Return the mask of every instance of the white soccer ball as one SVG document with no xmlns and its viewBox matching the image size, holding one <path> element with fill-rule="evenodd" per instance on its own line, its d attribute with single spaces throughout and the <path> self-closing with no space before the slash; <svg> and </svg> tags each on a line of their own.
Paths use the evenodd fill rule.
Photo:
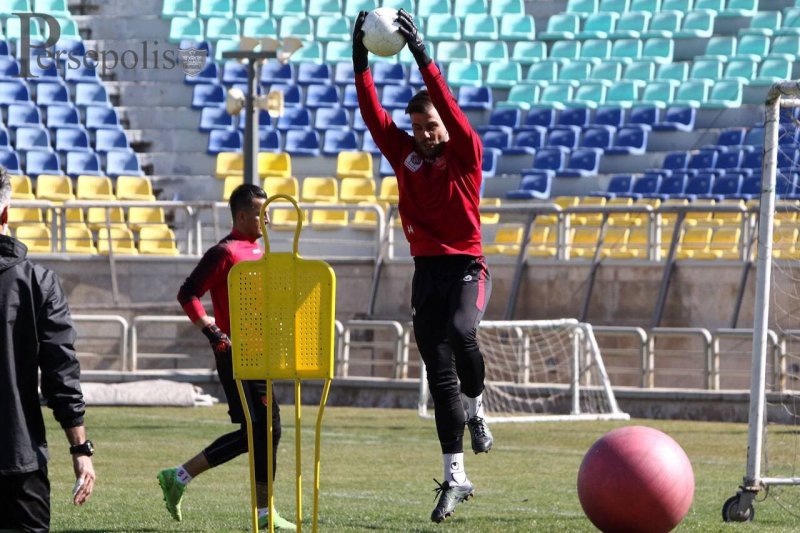
<svg viewBox="0 0 800 533">
<path fill-rule="evenodd" d="M 392 56 L 400 52 L 400 51 L 406 43 L 404 36 L 398 30 L 399 26 L 397 22 L 398 10 L 388 7 L 380 7 L 368 13 L 364 21 L 362 28 L 364 32 L 363 42 L 367 49 L 374 54 L 384 57 Z"/>
</svg>

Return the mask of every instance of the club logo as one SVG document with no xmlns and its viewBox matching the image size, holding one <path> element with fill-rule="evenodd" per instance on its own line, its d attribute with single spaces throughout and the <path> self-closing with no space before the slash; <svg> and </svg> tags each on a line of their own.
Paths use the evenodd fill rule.
<svg viewBox="0 0 800 533">
<path fill-rule="evenodd" d="M 413 172 L 418 171 L 421 167 L 423 163 L 422 159 L 416 152 L 412 152 L 405 158 L 404 164 L 407 168 Z"/>
<path fill-rule="evenodd" d="M 191 47 L 193 48 L 179 49 L 178 52 L 178 56 L 182 69 L 186 75 L 193 77 L 197 75 L 202 70 L 206 63 L 207 50 L 203 49 L 198 49 Z"/>
<path fill-rule="evenodd" d="M 469 282 L 473 279 L 471 275 L 466 275 L 463 279 L 464 282 Z"/>
</svg>

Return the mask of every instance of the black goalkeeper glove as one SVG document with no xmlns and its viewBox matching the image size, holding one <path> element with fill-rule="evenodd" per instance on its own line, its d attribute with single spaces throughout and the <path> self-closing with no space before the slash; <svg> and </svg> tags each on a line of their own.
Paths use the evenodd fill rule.
<svg viewBox="0 0 800 533">
<path fill-rule="evenodd" d="M 206 326 L 202 330 L 203 334 L 207 337 L 209 341 L 215 356 L 219 356 L 229 354 L 231 349 L 231 340 L 217 325 L 212 323 Z"/>
<path fill-rule="evenodd" d="M 428 54 L 424 43 L 420 35 L 411 15 L 401 8 L 398 12 L 398 17 L 399 31 L 405 38 L 409 49 L 416 61 L 418 66 L 421 68 L 429 64 L 432 60 Z"/>
<path fill-rule="evenodd" d="M 354 24 L 353 39 L 353 65 L 355 73 L 364 73 L 368 68 L 368 51 L 366 47 L 363 43 L 363 38 L 364 34 L 362 27 L 365 19 L 367 15 L 367 11 L 360 11 Z"/>
</svg>

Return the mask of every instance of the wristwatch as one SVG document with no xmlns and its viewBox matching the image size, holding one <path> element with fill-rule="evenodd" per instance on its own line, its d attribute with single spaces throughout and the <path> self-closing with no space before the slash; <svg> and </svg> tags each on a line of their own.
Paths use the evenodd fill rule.
<svg viewBox="0 0 800 533">
<path fill-rule="evenodd" d="M 70 455 L 81 455 L 92 456 L 94 453 L 94 448 L 93 444 L 90 440 L 86 440 L 84 443 L 70 446 Z"/>
</svg>

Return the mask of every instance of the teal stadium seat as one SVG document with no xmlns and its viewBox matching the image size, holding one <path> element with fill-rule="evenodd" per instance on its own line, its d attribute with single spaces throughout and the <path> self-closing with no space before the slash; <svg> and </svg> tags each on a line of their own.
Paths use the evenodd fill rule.
<svg viewBox="0 0 800 533">
<path fill-rule="evenodd" d="M 568 83 L 574 88 L 579 87 L 583 81 L 588 80 L 591 70 L 592 64 L 587 61 L 574 61 L 567 64 L 563 65 L 559 73 L 558 81 L 564 83 Z"/>
<path fill-rule="evenodd" d="M 318 18 L 316 30 L 316 40 L 324 42 L 335 41 L 349 41 L 351 37 L 350 19 L 340 15 L 338 16 L 325 16 Z"/>
<path fill-rule="evenodd" d="M 661 0 L 632 0 L 630 7 L 630 12 L 639 12 L 654 13 L 658 12 L 662 10 L 662 4 Z"/>
<path fill-rule="evenodd" d="M 771 40 L 768 36 L 760 35 L 753 35 L 750 34 L 740 37 L 735 58 L 747 58 L 756 60 L 760 60 L 768 54 Z"/>
<path fill-rule="evenodd" d="M 173 43 L 178 43 L 183 40 L 200 41 L 204 40 L 203 24 L 201 20 L 195 18 L 183 17 L 173 17 L 170 22 L 170 30 L 168 40 Z"/>
<path fill-rule="evenodd" d="M 510 59 L 518 62 L 521 64 L 528 65 L 543 60 L 547 57 L 547 52 L 545 43 L 538 41 L 519 41 L 514 44 Z"/>
<path fill-rule="evenodd" d="M 289 37 L 294 37 L 304 41 L 314 41 L 314 20 L 305 16 L 298 16 L 290 15 L 288 16 L 283 16 L 280 20 L 279 36 L 281 39 Z"/>
<path fill-rule="evenodd" d="M 21 21 L 18 17 L 10 17 L 5 22 L 5 36 L 7 41 L 12 42 L 16 42 L 22 38 Z M 31 38 L 36 40 L 44 38 L 38 20 L 32 17 L 29 22 L 29 29 Z"/>
<path fill-rule="evenodd" d="M 581 42 L 573 40 L 559 40 L 551 44 L 550 53 L 548 59 L 555 60 L 562 64 L 578 59 L 581 51 Z"/>
<path fill-rule="evenodd" d="M 524 0 L 491 0 L 489 15 L 500 17 L 509 14 L 514 15 L 524 15 L 525 11 Z"/>
<path fill-rule="evenodd" d="M 651 61 L 635 61 L 626 65 L 624 72 L 623 79 L 634 80 L 639 80 L 645 82 L 653 80 L 656 75 L 656 64 Z"/>
<path fill-rule="evenodd" d="M 252 16 L 244 19 L 242 26 L 242 35 L 244 36 L 256 38 L 267 37 L 277 39 L 278 35 L 278 26 L 274 18 L 270 17 L 253 17 Z"/>
<path fill-rule="evenodd" d="M 638 91 L 642 83 L 634 80 L 622 80 L 610 86 L 607 91 L 605 104 L 616 106 L 626 109 L 632 107 L 633 103 L 638 100 Z"/>
<path fill-rule="evenodd" d="M 59 16 L 66 17 L 70 16 L 67 0 L 34 0 L 33 7 L 36 12 L 42 13 L 46 13 L 52 16 Z"/>
<path fill-rule="evenodd" d="M 773 35 L 800 35 L 800 7 L 793 7 L 795 8 L 790 8 L 785 11 L 782 25 L 776 29 Z"/>
<path fill-rule="evenodd" d="M 205 40 L 210 41 L 217 41 L 221 39 L 238 39 L 241 31 L 240 24 L 237 18 L 222 18 L 212 17 L 207 20 L 206 25 Z"/>
<path fill-rule="evenodd" d="M 499 37 L 499 26 L 497 18 L 487 14 L 469 14 L 464 17 L 463 34 L 463 38 L 470 41 L 485 40 L 497 40 Z"/>
<path fill-rule="evenodd" d="M 749 27 L 739 30 L 739 35 L 756 35 L 769 37 L 773 35 L 777 29 L 782 28 L 782 13 L 779 11 L 759 11 L 754 14 Z"/>
<path fill-rule="evenodd" d="M 652 81 L 647 84 L 642 91 L 641 97 L 639 102 L 634 103 L 634 107 L 642 105 L 655 107 L 659 109 L 665 109 L 673 101 L 676 85 L 676 83 L 671 83 L 672 80 L 662 80 L 658 81 Z"/>
<path fill-rule="evenodd" d="M 324 59 L 325 62 L 330 64 L 343 63 L 348 63 L 352 61 L 352 43 L 345 41 L 330 41 L 325 44 Z"/>
<path fill-rule="evenodd" d="M 565 12 L 575 14 L 581 17 L 585 17 L 598 11 L 599 5 L 599 0 L 568 0 Z"/>
<path fill-rule="evenodd" d="M 714 84 L 709 97 L 702 107 L 724 109 L 740 107 L 742 103 L 743 91 L 743 84 L 738 80 L 730 80 L 724 79 Z"/>
<path fill-rule="evenodd" d="M 483 64 L 487 64 L 495 62 L 505 62 L 509 61 L 509 54 L 507 42 L 502 41 L 477 41 L 473 43 L 473 55 L 476 62 Z"/>
<path fill-rule="evenodd" d="M 584 83 L 577 87 L 571 100 L 566 103 L 567 107 L 585 108 L 594 109 L 605 102 L 606 92 L 606 86 L 599 82 L 593 82 L 589 81 Z"/>
<path fill-rule="evenodd" d="M 62 39 L 81 40 L 82 38 L 79 32 L 78 26 L 76 22 L 73 18 L 59 17 L 55 17 L 60 27 L 60 38 Z M 48 39 L 49 37 L 49 26 L 45 24 L 41 26 L 43 38 Z"/>
<path fill-rule="evenodd" d="M 472 56 L 470 44 L 464 41 L 459 40 L 457 41 L 441 41 L 435 44 L 436 55 L 435 56 L 437 62 L 445 63 L 449 63 L 453 61 L 471 61 Z"/>
<path fill-rule="evenodd" d="M 300 63 L 304 62 L 309 63 L 323 63 L 323 48 L 322 43 L 314 41 L 303 41 L 303 47 L 296 51 L 290 58 L 290 63 Z"/>
<path fill-rule="evenodd" d="M 489 13 L 489 4 L 487 0 L 454 0 L 453 5 L 453 13 L 454 15 L 462 18 L 470 14 L 481 14 L 485 15 Z"/>
<path fill-rule="evenodd" d="M 645 41 L 641 59 L 653 61 L 659 64 L 670 63 L 673 61 L 674 53 L 674 42 L 672 39 L 652 38 Z"/>
<path fill-rule="evenodd" d="M 607 86 L 622 79 L 623 69 L 623 63 L 614 60 L 610 60 L 594 65 L 591 72 L 590 80 L 600 82 Z"/>
<path fill-rule="evenodd" d="M 566 108 L 566 103 L 572 99 L 573 95 L 573 89 L 571 85 L 566 83 L 555 82 L 548 85 L 541 90 L 539 99 L 533 107 L 541 107 L 552 108 L 558 110 L 562 110 Z"/>
<path fill-rule="evenodd" d="M 510 61 L 501 62 L 501 61 L 489 63 L 486 72 L 485 85 L 493 88 L 511 88 L 522 80 L 522 69 L 520 64 Z"/>
<path fill-rule="evenodd" d="M 499 37 L 503 40 L 508 41 L 532 41 L 536 38 L 535 23 L 534 19 L 531 15 L 523 14 L 513 13 L 511 14 L 504 14 L 499 17 L 500 23 Z M 496 3 L 492 1 L 492 6 Z"/>
<path fill-rule="evenodd" d="M 695 108 L 700 107 L 708 100 L 710 89 L 714 82 L 707 80 L 687 80 L 678 87 L 673 105 L 677 107 L 682 106 Z"/>
<path fill-rule="evenodd" d="M 305 0 L 273 0 L 271 3 L 271 15 L 274 17 L 279 18 L 290 15 L 297 16 L 304 16 L 306 12 L 305 5 Z"/>
<path fill-rule="evenodd" d="M 219 63 L 223 63 L 225 61 L 221 54 L 227 51 L 234 51 L 239 49 L 239 39 L 238 38 L 234 39 L 222 39 L 216 42 L 214 49 L 214 58 L 215 62 Z"/>
<path fill-rule="evenodd" d="M 528 111 L 533 104 L 539 100 L 540 88 L 537 84 L 523 82 L 511 87 L 506 100 L 497 102 L 496 107 L 500 108 L 507 107 L 513 107 Z"/>
<path fill-rule="evenodd" d="M 199 0 L 197 18 L 208 19 L 214 17 L 225 18 L 229 18 L 233 17 L 233 0 Z"/>
<path fill-rule="evenodd" d="M 626 64 L 637 61 L 641 58 L 643 51 L 643 42 L 639 39 L 618 39 L 613 41 L 610 56 L 611 59 L 620 61 Z"/>
<path fill-rule="evenodd" d="M 344 7 L 344 16 L 354 20 L 360 11 L 371 11 L 380 6 L 377 0 L 345 0 Z M 414 11 L 409 1 L 409 6 L 410 10 L 405 10 L 413 15 Z"/>
<path fill-rule="evenodd" d="M 723 70 L 723 64 L 721 61 L 714 59 L 709 59 L 707 60 L 697 60 L 692 63 L 689 75 L 689 79 L 700 80 L 706 80 L 715 81 L 722 78 Z"/>
<path fill-rule="evenodd" d="M 735 56 L 738 42 L 737 38 L 733 36 L 714 36 L 708 40 L 705 50 L 703 55 L 695 58 L 696 59 L 715 59 L 726 63 L 731 57 Z"/>
<path fill-rule="evenodd" d="M 663 0 L 662 7 L 662 11 L 677 11 L 682 13 L 686 13 L 694 9 L 694 0 Z"/>
<path fill-rule="evenodd" d="M 482 86 L 483 78 L 482 67 L 477 63 L 473 63 L 458 61 L 453 61 L 447 67 L 447 79 L 449 84 L 454 87 L 467 86 L 472 86 L 477 87 Z"/>
<path fill-rule="evenodd" d="M 450 14 L 438 14 L 432 14 L 425 19 L 425 25 L 426 29 L 425 38 L 431 41 L 456 40 L 461 40 L 462 36 L 461 29 L 461 19 Z"/>
<path fill-rule="evenodd" d="M 630 0 L 600 0 L 600 3 L 598 9 L 599 12 L 611 12 L 619 14 L 629 11 L 630 5 Z"/>
<path fill-rule="evenodd" d="M 559 63 L 555 61 L 546 60 L 531 64 L 524 80 L 542 87 L 546 86 L 558 79 L 559 71 Z"/>
<path fill-rule="evenodd" d="M 652 13 L 645 11 L 631 11 L 622 14 L 617 22 L 615 29 L 609 34 L 609 38 L 614 39 L 639 39 L 648 28 L 652 17 Z"/>
<path fill-rule="evenodd" d="M 414 15 L 417 11 L 415 7 L 416 3 L 414 0 L 383 0 L 380 2 L 380 6 L 385 7 L 390 7 L 398 10 L 402 9 L 410 14 Z"/>
<path fill-rule="evenodd" d="M 580 24 L 581 18 L 578 14 L 570 13 L 559 13 L 550 17 L 547 22 L 546 31 L 539 34 L 539 39 L 547 41 L 558 41 L 575 39 L 580 29 Z"/>
<path fill-rule="evenodd" d="M 794 61 L 800 54 L 800 35 L 781 35 L 772 38 L 769 53 L 767 57 L 774 58 L 782 58 Z"/>
<path fill-rule="evenodd" d="M 424 17 L 426 18 L 435 14 L 443 14 L 450 15 L 453 13 L 453 9 L 451 0 L 427 0 L 423 1 L 418 1 L 416 15 L 421 18 Z"/>
<path fill-rule="evenodd" d="M 196 0 L 164 0 L 161 14 L 162 18 L 185 17 L 194 17 L 197 12 Z M 12 12 L 23 12 L 30 11 L 30 6 L 28 0 L 4 0 L 0 2 L 0 16 L 5 17 L 9 16 Z M 6 9 L 12 9 L 7 12 Z"/>
<path fill-rule="evenodd" d="M 758 0 L 728 0 L 724 10 L 718 14 L 723 17 L 752 17 L 758 13 Z"/>
<path fill-rule="evenodd" d="M 674 37 L 679 38 L 709 38 L 713 35 L 714 29 L 714 21 L 716 17 L 716 12 L 709 10 L 694 10 L 686 15 L 683 20 L 680 30 L 675 33 Z"/>
<path fill-rule="evenodd" d="M 767 58 L 760 65 L 757 77 L 751 81 L 751 85 L 761 86 L 770 85 L 778 81 L 789 79 L 792 77 L 792 62 L 782 58 Z"/>
<path fill-rule="evenodd" d="M 695 0 L 694 10 L 710 10 L 717 14 L 723 10 L 725 6 L 725 0 Z"/>
<path fill-rule="evenodd" d="M 307 12 L 309 16 L 317 18 L 322 17 L 328 17 L 341 16 L 343 11 L 342 0 L 309 0 L 307 8 Z"/>
<path fill-rule="evenodd" d="M 751 60 L 752 59 L 736 59 L 729 61 L 725 67 L 723 78 L 726 80 L 734 80 L 738 81 L 744 85 L 748 85 L 751 81 L 757 77 L 759 63 Z"/>
<path fill-rule="evenodd" d="M 610 58 L 612 46 L 611 41 L 604 39 L 588 39 L 581 45 L 580 59 L 596 64 L 606 60 Z"/>
<path fill-rule="evenodd" d="M 263 17 L 265 18 L 269 16 L 269 8 L 267 0 L 237 0 L 235 8 L 235 16 L 241 19 L 245 19 L 249 17 Z"/>
<path fill-rule="evenodd" d="M 581 30 L 576 34 L 576 38 L 581 39 L 607 39 L 611 33 L 615 28 L 620 15 L 613 12 L 599 12 L 590 15 L 584 19 Z"/>
<path fill-rule="evenodd" d="M 672 38 L 680 29 L 684 16 L 683 12 L 675 10 L 656 12 L 651 19 L 649 27 L 642 35 L 643 38 Z"/>
</svg>

